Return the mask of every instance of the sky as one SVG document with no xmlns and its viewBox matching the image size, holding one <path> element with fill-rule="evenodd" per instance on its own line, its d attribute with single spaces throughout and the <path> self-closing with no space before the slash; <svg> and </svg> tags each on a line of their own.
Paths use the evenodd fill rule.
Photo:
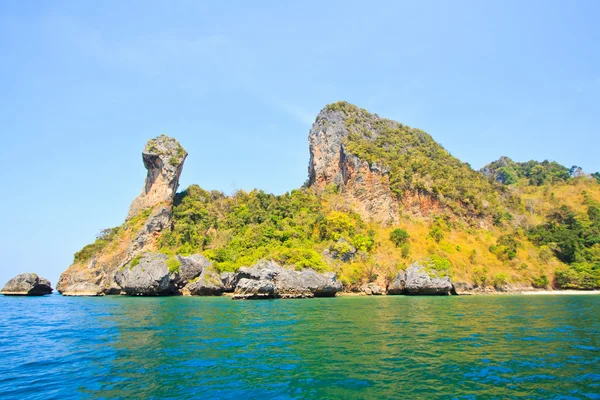
<svg viewBox="0 0 600 400">
<path fill-rule="evenodd" d="M 180 182 L 180 190 L 193 183 L 228 193 L 256 188 L 278 194 L 300 187 L 307 178 L 309 128 L 321 108 L 342 99 L 378 114 L 424 130 L 454 155 L 477 169 L 505 154 L 517 161 L 550 159 L 591 172 L 600 170 L 598 151 L 600 143 L 600 1 L 588 1 L 340 1 L 44 1 L 0 0 L 0 158 L 5 164 L 0 170 L 0 285 L 20 272 L 36 272 L 56 283 L 61 272 L 68 267 L 75 252 L 95 238 L 102 229 L 122 224 L 132 199 L 140 193 L 146 173 L 140 154 L 146 140 L 164 133 L 177 138 L 189 153 Z"/>
</svg>

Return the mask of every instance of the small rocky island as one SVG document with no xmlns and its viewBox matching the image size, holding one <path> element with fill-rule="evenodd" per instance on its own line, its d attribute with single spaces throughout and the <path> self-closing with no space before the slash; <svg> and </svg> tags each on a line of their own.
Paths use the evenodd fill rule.
<svg viewBox="0 0 600 400">
<path fill-rule="evenodd" d="M 0 294 L 6 295 L 25 296 L 40 296 L 50 294 L 53 292 L 50 281 L 33 273 L 23 273 L 9 280 L 0 292 Z"/>
<path fill-rule="evenodd" d="M 258 299 L 332 297 L 344 289 L 334 272 L 323 272 L 293 265 L 282 265 L 272 260 L 264 259 L 250 266 L 240 268 L 234 272 L 219 272 L 203 254 L 184 255 L 160 250 L 158 244 L 161 235 L 172 227 L 174 201 L 187 152 L 175 139 L 163 135 L 149 141 L 142 152 L 142 158 L 147 174 L 142 192 L 131 204 L 126 221 L 122 226 L 106 231 L 95 243 L 85 247 L 75 255 L 75 261 L 60 277 L 57 288 L 62 295 L 75 296 L 119 295 L 142 296 L 188 295 L 197 296 L 217 296 L 229 292 L 233 299 Z M 367 294 L 412 294 L 447 295 L 454 290 L 448 278 L 438 279 L 436 271 L 415 265 L 399 273 L 389 288 L 372 284 L 362 291 Z"/>
</svg>

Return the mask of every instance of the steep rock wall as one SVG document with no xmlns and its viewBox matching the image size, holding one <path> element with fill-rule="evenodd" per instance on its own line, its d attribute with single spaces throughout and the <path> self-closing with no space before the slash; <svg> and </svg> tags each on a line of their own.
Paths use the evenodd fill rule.
<svg viewBox="0 0 600 400">
<path fill-rule="evenodd" d="M 344 143 L 349 134 L 344 116 L 341 112 L 325 108 L 320 112 L 309 133 L 309 148 L 310 152 L 309 173 L 309 185 L 319 193 L 323 192 L 329 185 L 336 185 L 342 192 L 352 207 L 367 220 L 371 220 L 384 223 L 397 223 L 399 218 L 399 202 L 390 190 L 389 179 L 389 171 L 386 167 L 364 161 L 346 151 Z"/>
</svg>

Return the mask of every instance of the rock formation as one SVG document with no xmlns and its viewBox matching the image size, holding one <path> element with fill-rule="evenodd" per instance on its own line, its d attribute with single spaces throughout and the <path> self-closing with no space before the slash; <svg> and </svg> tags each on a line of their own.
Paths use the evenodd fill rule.
<svg viewBox="0 0 600 400">
<path fill-rule="evenodd" d="M 397 223 L 399 216 L 399 203 L 390 190 L 389 170 L 384 166 L 362 160 L 347 151 L 344 144 L 349 134 L 346 124 L 345 114 L 341 111 L 326 107 L 319 114 L 309 133 L 309 147 L 310 155 L 308 184 L 318 192 L 323 192 L 329 185 L 335 185 L 341 190 L 354 209 L 366 219 L 387 223 Z"/>
<path fill-rule="evenodd" d="M 210 265 L 205 267 L 200 275 L 185 286 L 183 290 L 185 294 L 196 296 L 220 296 L 225 290 L 225 285 L 217 271 Z"/>
<path fill-rule="evenodd" d="M 414 263 L 408 267 L 406 271 L 400 271 L 388 287 L 388 294 L 393 295 L 403 294 L 408 295 L 447 295 L 456 293 L 449 277 L 444 273 L 425 266 L 420 263 Z"/>
<path fill-rule="evenodd" d="M 171 206 L 179 184 L 179 179 L 187 153 L 183 147 L 174 139 L 165 135 L 162 135 L 147 142 L 142 153 L 143 163 L 148 172 L 142 192 L 132 203 L 127 218 L 129 220 L 145 209 L 152 208 L 160 204 Z"/>
<path fill-rule="evenodd" d="M 18 295 L 37 296 L 49 294 L 53 292 L 50 281 L 41 277 L 34 273 L 25 273 L 18 275 L 7 282 L 0 293 L 4 295 Z"/>
<path fill-rule="evenodd" d="M 117 294 L 121 292 L 121 288 L 115 280 L 115 275 L 120 269 L 137 255 L 145 251 L 156 250 L 156 241 L 162 230 L 171 226 L 173 200 L 187 153 L 175 139 L 163 135 L 147 142 L 142 154 L 144 165 L 148 171 L 143 191 L 132 203 L 125 224 L 114 230 L 114 236 L 109 239 L 99 238 L 95 244 L 86 246 L 79 254 L 83 252 L 86 256 L 76 257 L 75 261 L 60 277 L 57 288 L 60 293 L 66 295 L 92 295 Z"/>
<path fill-rule="evenodd" d="M 370 282 L 361 286 L 360 291 L 366 295 L 383 295 L 385 292 L 385 290 L 374 282 Z"/>
<path fill-rule="evenodd" d="M 177 293 L 176 284 L 178 276 L 170 271 L 167 265 L 168 256 L 158 253 L 144 253 L 136 264 L 132 262 L 122 267 L 115 275 L 115 282 L 120 288 L 122 294 L 147 296 L 158 295 L 171 295 Z"/>
<path fill-rule="evenodd" d="M 338 281 L 333 273 L 319 273 L 311 269 L 305 269 L 298 271 L 285 268 L 272 261 L 262 261 L 250 268 L 244 266 L 236 273 L 233 281 L 235 286 L 234 299 L 286 298 L 331 297 L 343 289 L 342 284 Z"/>
</svg>

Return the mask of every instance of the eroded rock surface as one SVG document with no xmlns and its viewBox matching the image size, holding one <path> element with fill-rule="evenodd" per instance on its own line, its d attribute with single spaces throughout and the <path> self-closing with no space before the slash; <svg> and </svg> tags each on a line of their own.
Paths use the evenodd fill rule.
<svg viewBox="0 0 600 400">
<path fill-rule="evenodd" d="M 197 278 L 193 280 L 184 288 L 190 295 L 199 296 L 219 296 L 224 292 L 225 288 L 218 272 L 209 264 L 204 267 L 201 274 Z"/>
<path fill-rule="evenodd" d="M 50 281 L 33 273 L 24 273 L 18 275 L 7 282 L 0 293 L 6 295 L 15 295 L 38 296 L 49 294 L 51 294 L 53 290 Z"/>
<path fill-rule="evenodd" d="M 371 282 L 364 285 L 360 288 L 361 292 L 367 295 L 381 295 L 385 294 L 385 289 L 373 282 Z"/>
<path fill-rule="evenodd" d="M 313 187 L 318 193 L 324 191 L 330 184 L 339 187 L 349 202 L 365 219 L 388 223 L 394 223 L 398 222 L 399 203 L 390 190 L 389 170 L 384 166 L 362 160 L 345 150 L 344 142 L 349 134 L 346 124 L 346 118 L 343 112 L 330 109 L 326 107 L 319 114 L 309 133 L 309 149 L 310 153 L 309 172 L 309 186 Z"/>
<path fill-rule="evenodd" d="M 177 140 L 165 135 L 162 135 L 147 142 L 142 153 L 143 163 L 148 172 L 142 192 L 131 204 L 127 220 L 133 217 L 143 210 L 154 207 L 159 204 L 167 204 L 171 206 L 179 184 L 179 179 L 187 153 Z"/>
<path fill-rule="evenodd" d="M 137 264 L 133 266 L 130 264 L 126 265 L 119 271 L 115 274 L 115 281 L 120 288 L 122 294 L 147 296 L 160 295 L 170 295 L 178 293 L 176 286 L 178 277 L 170 272 L 167 264 L 168 256 L 158 253 L 144 253 Z"/>
<path fill-rule="evenodd" d="M 251 267 L 242 267 L 235 275 L 232 283 L 235 287 L 234 298 L 239 299 L 274 298 L 299 298 L 322 297 L 331 297 L 343 289 L 342 284 L 338 281 L 333 273 L 319 273 L 311 269 L 305 269 L 297 271 L 283 267 L 272 261 L 262 261 Z"/>
<path fill-rule="evenodd" d="M 454 293 L 454 288 L 450 279 L 445 273 L 426 267 L 418 263 L 414 263 L 404 271 L 400 271 L 388 287 L 388 294 L 396 295 L 400 294 L 413 295 L 448 295 Z"/>
</svg>

